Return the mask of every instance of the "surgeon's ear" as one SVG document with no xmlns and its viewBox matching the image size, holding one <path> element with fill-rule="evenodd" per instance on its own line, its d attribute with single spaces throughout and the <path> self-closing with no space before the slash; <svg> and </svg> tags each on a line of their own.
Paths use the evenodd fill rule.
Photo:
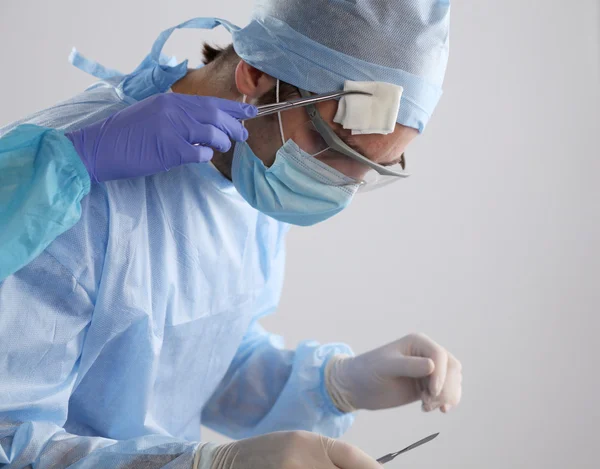
<svg viewBox="0 0 600 469">
<path fill-rule="evenodd" d="M 242 60 L 241 59 L 236 68 L 235 77 L 236 87 L 240 93 L 249 97 L 250 98 L 257 98 L 263 95 L 272 89 L 276 83 L 276 79 L 269 75 L 259 70 Z"/>
</svg>

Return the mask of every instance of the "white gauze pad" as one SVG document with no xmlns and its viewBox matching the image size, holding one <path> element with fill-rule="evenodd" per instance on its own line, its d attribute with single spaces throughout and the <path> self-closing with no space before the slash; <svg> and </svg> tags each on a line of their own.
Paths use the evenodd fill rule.
<svg viewBox="0 0 600 469">
<path fill-rule="evenodd" d="M 373 96 L 355 94 L 343 96 L 339 101 L 337 113 L 334 118 L 334 122 L 341 124 L 344 129 L 351 130 L 353 135 L 364 134 L 388 134 L 394 131 L 403 90 L 402 86 L 381 82 L 365 82 L 345 81 L 344 90 L 356 90 L 368 92 Z"/>
</svg>

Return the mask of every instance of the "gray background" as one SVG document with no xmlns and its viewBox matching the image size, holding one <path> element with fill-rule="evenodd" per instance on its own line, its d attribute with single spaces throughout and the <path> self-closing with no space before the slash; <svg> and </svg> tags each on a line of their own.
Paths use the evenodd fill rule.
<svg viewBox="0 0 600 469">
<path fill-rule="evenodd" d="M 596 1 L 484 0 L 476 2 L 454 1 L 451 34 L 451 55 L 443 99 L 425 135 L 411 147 L 408 159 L 414 177 L 381 191 L 358 196 L 350 209 L 328 223 L 309 229 L 295 229 L 290 233 L 287 278 L 280 312 L 266 321 L 268 328 L 285 336 L 290 346 L 305 338 L 349 342 L 358 353 L 416 331 L 425 332 L 453 352 L 464 364 L 464 393 L 462 405 L 449 415 L 423 415 L 417 405 L 395 410 L 361 414 L 345 439 L 377 457 L 435 431 L 442 431 L 439 439 L 393 463 L 395 467 L 516 468 L 598 467 L 597 442 L 600 412 L 597 347 L 600 269 L 598 192 L 599 159 L 600 7 Z M 3 0 L 0 4 L 0 40 L 2 57 L 0 125 L 77 93 L 94 80 L 70 66 L 66 59 L 72 46 L 105 65 L 130 72 L 146 54 L 159 31 L 194 16 L 221 16 L 243 25 L 250 12 L 250 0 L 190 1 L 59 1 Z M 176 34 L 166 51 L 197 62 L 203 37 L 225 45 L 229 35 L 223 30 L 210 33 L 189 31 Z M 206 439 L 224 440 L 209 432 Z"/>
</svg>

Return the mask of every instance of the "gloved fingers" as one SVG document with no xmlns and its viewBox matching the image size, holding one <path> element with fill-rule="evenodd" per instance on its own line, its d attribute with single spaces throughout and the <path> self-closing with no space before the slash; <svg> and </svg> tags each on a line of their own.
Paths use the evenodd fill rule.
<svg viewBox="0 0 600 469">
<path fill-rule="evenodd" d="M 318 467 L 320 469 L 338 469 L 331 459 L 331 453 L 332 449 L 338 442 L 337 440 L 323 435 L 319 435 L 319 438 L 322 450 L 323 453 L 317 452 L 313 453 L 319 461 L 320 464 L 316 465 L 313 465 L 314 468 Z M 325 459 L 321 459 L 321 454 L 325 455 Z"/>
<path fill-rule="evenodd" d="M 429 357 L 434 363 L 435 367 L 433 371 L 429 376 L 428 391 L 432 397 L 438 396 L 441 391 L 446 378 L 448 359 L 448 354 L 446 350 L 425 335 L 421 334 L 416 334 L 409 337 L 412 342 L 411 351 L 410 355 L 414 356 Z"/>
<path fill-rule="evenodd" d="M 401 356 L 394 364 L 394 375 L 399 377 L 418 378 L 422 378 L 430 375 L 435 370 L 435 365 L 432 359 L 425 357 Z"/>
<path fill-rule="evenodd" d="M 333 444 L 328 446 L 328 455 L 334 465 L 340 469 L 381 469 L 381 465 L 374 459 L 358 448 L 336 439 Z"/>
<path fill-rule="evenodd" d="M 452 353 L 448 352 L 449 359 L 449 363 L 451 363 L 452 367 L 456 369 L 461 375 L 461 379 L 462 377 L 462 364 Z"/>
<path fill-rule="evenodd" d="M 245 141 L 248 137 L 248 130 L 244 127 L 240 121 L 223 111 L 217 109 L 218 116 L 213 125 L 228 135 L 230 139 L 239 142 Z"/>
<path fill-rule="evenodd" d="M 194 115 L 198 120 L 202 120 L 202 116 L 206 115 L 207 110 L 210 109 L 220 110 L 237 119 L 242 119 L 256 116 L 258 111 L 256 107 L 248 104 L 220 98 L 191 95 L 180 95 L 182 102 L 186 103 L 190 109 L 193 109 Z"/>
<path fill-rule="evenodd" d="M 209 124 L 199 124 L 199 123 L 188 129 L 188 135 L 186 139 L 189 143 L 209 147 L 214 149 L 222 153 L 228 151 L 231 147 L 231 142 L 226 134 L 218 128 Z"/>
<path fill-rule="evenodd" d="M 226 112 L 210 104 L 209 98 L 205 98 L 205 105 L 199 110 L 196 102 L 191 102 L 183 101 L 181 105 L 182 122 L 186 127 L 193 128 L 199 124 L 211 125 L 220 130 L 230 138 L 235 141 L 245 141 L 248 136 L 247 130 L 241 122 Z"/>
<path fill-rule="evenodd" d="M 181 164 L 196 163 L 204 163 L 209 162 L 213 158 L 214 152 L 212 148 L 206 146 L 198 145 L 187 144 L 186 141 L 186 146 L 181 152 Z"/>
<path fill-rule="evenodd" d="M 448 366 L 446 379 L 442 390 L 438 397 L 432 397 L 426 394 L 422 395 L 423 403 L 423 410 L 427 411 L 431 411 L 439 408 L 444 413 L 448 412 L 459 404 L 462 394 L 462 367 L 460 363 L 456 358 L 449 354 Z"/>
<path fill-rule="evenodd" d="M 423 412 L 431 412 L 437 409 L 438 407 L 437 403 L 427 396 L 422 402 L 422 408 Z"/>
<path fill-rule="evenodd" d="M 462 364 L 451 354 L 449 354 L 449 362 L 447 379 L 441 394 L 443 398 L 441 406 L 441 411 L 445 413 L 448 412 L 459 404 L 462 396 Z"/>
<path fill-rule="evenodd" d="M 439 409 L 444 413 L 447 413 L 459 405 L 462 395 L 462 386 L 458 385 L 446 391 L 444 391 L 436 398 L 432 398 L 427 395 L 423 395 L 422 408 L 425 412 L 430 412 Z"/>
<path fill-rule="evenodd" d="M 207 97 L 208 100 L 217 108 L 227 113 L 234 118 L 241 119 L 249 117 L 256 117 L 258 110 L 255 106 L 246 103 L 214 97 Z"/>
<path fill-rule="evenodd" d="M 172 128 L 166 130 L 171 136 L 168 148 L 164 148 L 164 144 L 160 144 L 164 151 L 158 152 L 165 155 L 165 169 L 169 169 L 174 166 L 191 163 L 204 163 L 210 161 L 214 154 L 213 148 L 221 152 L 226 151 L 231 147 L 231 143 L 227 136 L 215 127 L 207 124 L 201 124 L 194 122 L 184 109 L 184 112 L 172 113 L 166 115 L 167 120 Z"/>
</svg>

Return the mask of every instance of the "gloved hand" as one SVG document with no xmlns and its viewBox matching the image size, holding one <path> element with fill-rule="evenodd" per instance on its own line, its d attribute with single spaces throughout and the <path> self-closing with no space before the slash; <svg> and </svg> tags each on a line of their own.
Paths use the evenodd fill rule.
<svg viewBox="0 0 600 469">
<path fill-rule="evenodd" d="M 207 444 L 198 448 L 194 462 L 193 469 L 334 469 L 381 469 L 381 465 L 359 449 L 343 442 L 310 432 L 298 431 L 300 432 L 276 432 L 223 445 Z"/>
<path fill-rule="evenodd" d="M 247 104 L 211 97 L 167 93 L 150 97 L 123 110 L 104 120 L 65 135 L 71 141 L 87 169 L 91 179 L 98 182 L 151 175 L 183 164 L 208 162 L 212 157 L 214 149 L 220 152 L 227 152 L 231 146 L 230 139 L 243 142 L 249 134 L 238 119 L 256 115 L 256 108 Z"/>
<path fill-rule="evenodd" d="M 355 357 L 334 356 L 327 365 L 326 374 L 326 382 L 328 390 L 336 406 L 342 411 L 349 412 L 359 409 L 382 409 L 401 406 L 421 399 L 424 412 L 440 408 L 443 413 L 458 405 L 461 397 L 462 368 L 460 362 L 451 354 L 423 334 L 412 334 L 382 347 Z"/>
</svg>

